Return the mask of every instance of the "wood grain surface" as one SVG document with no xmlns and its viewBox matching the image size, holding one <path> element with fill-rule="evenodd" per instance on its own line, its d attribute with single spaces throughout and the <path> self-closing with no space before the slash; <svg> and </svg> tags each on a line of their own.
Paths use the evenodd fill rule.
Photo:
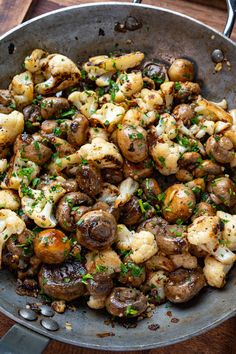
<svg viewBox="0 0 236 354">
<path fill-rule="evenodd" d="M 129 352 L 132 354 L 140 353 L 145 354 L 236 354 L 236 318 L 232 318 L 216 328 L 200 336 L 194 338 L 185 342 L 161 349 L 158 349 L 139 352 Z M 66 6 L 77 4 L 82 4 L 88 2 L 97 2 L 97 0 L 27 0 L 0 0 L 0 34 L 1 34 L 25 20 L 49 11 Z M 177 11 L 193 17 L 215 28 L 222 32 L 227 17 L 225 0 L 143 0 L 144 3 L 163 7 Z M 54 341 L 51 341 L 44 354 L 89 354 L 102 353 L 95 350 L 88 350 L 79 348 Z M 0 313 L 0 337 L 15 323 Z M 232 39 L 236 40 L 236 28 L 232 35 Z M 107 354 L 112 352 L 103 351 L 102 354 Z"/>
</svg>

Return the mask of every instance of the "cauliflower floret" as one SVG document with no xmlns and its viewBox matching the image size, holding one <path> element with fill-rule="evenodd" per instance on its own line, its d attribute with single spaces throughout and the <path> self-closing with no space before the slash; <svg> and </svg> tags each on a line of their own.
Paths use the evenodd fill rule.
<svg viewBox="0 0 236 354">
<path fill-rule="evenodd" d="M 35 49 L 31 54 L 31 55 L 26 57 L 24 63 L 25 68 L 32 73 L 35 73 L 40 71 L 41 69 L 41 67 L 44 62 L 44 60 L 48 54 L 48 53 L 41 49 Z"/>
<path fill-rule="evenodd" d="M 9 88 L 10 92 L 16 103 L 17 107 L 18 108 L 22 108 L 28 105 L 32 102 L 34 90 L 33 79 L 31 72 L 27 71 L 26 71 L 22 73 L 15 76 L 14 76 Z"/>
<path fill-rule="evenodd" d="M 20 201 L 19 197 L 16 192 L 15 192 L 11 190 L 0 190 L 0 209 L 2 208 L 7 209 L 14 210 L 12 211 L 19 209 L 20 205 Z"/>
<path fill-rule="evenodd" d="M 71 167 L 74 165 L 81 163 L 81 155 L 79 151 L 76 151 L 76 152 L 70 155 L 61 158 L 57 157 L 48 165 L 48 169 L 52 175 L 56 175 L 58 174 L 66 168 Z"/>
<path fill-rule="evenodd" d="M 165 104 L 167 109 L 170 109 L 173 103 L 174 96 L 175 90 L 175 82 L 173 82 L 169 81 L 171 82 L 165 82 L 162 84 L 161 84 L 160 88 L 162 92 L 165 99 Z"/>
<path fill-rule="evenodd" d="M 97 111 L 98 105 L 98 98 L 97 93 L 91 90 L 87 90 L 87 91 L 80 92 L 76 91 L 70 94 L 68 97 L 69 102 L 71 102 L 82 114 L 88 118 L 90 118 L 93 113 Z"/>
<path fill-rule="evenodd" d="M 17 136 L 23 132 L 24 128 L 24 118 L 23 114 L 17 111 L 13 111 L 12 113 L 6 114 L 0 113 L 0 147 L 4 145 L 12 144 L 15 140 Z"/>
<path fill-rule="evenodd" d="M 148 288 L 157 290 L 157 297 L 158 302 L 160 301 L 164 301 L 165 299 L 165 285 L 168 279 L 168 277 L 166 276 L 164 271 L 160 270 L 158 271 L 149 273 L 148 276 L 147 280 L 145 284 L 147 287 Z"/>
<path fill-rule="evenodd" d="M 192 224 L 188 228 L 188 232 L 187 237 L 190 244 L 196 245 L 205 251 L 215 256 L 217 260 L 225 264 L 229 264 L 235 261 L 235 257 L 234 253 L 230 251 L 227 247 L 221 246 L 219 242 L 222 236 L 220 230 L 220 218 L 217 216 L 200 216 L 194 220 Z"/>
<path fill-rule="evenodd" d="M 175 174 L 179 169 L 178 165 L 178 161 L 181 156 L 186 150 L 184 147 L 174 142 L 173 142 L 167 138 L 164 142 L 160 142 L 157 140 L 155 144 L 150 148 L 150 152 L 156 164 L 157 168 L 161 174 L 168 176 L 168 175 Z M 161 139 L 165 140 L 164 139 L 163 136 Z"/>
<path fill-rule="evenodd" d="M 128 230 L 125 225 L 119 224 L 117 227 L 117 247 L 122 250 L 130 250 L 132 251 L 130 255 L 131 260 L 138 264 L 146 261 L 150 258 L 155 254 L 156 254 L 158 250 L 155 238 L 152 233 L 148 231 L 144 231 L 136 232 Z"/>
<path fill-rule="evenodd" d="M 205 259 L 205 265 L 203 269 L 204 274 L 208 284 L 213 287 L 221 288 L 225 285 L 226 281 L 225 279 L 227 274 L 231 268 L 233 264 L 234 263 L 228 264 L 226 265 L 220 262 L 213 257 L 208 255 Z"/>
<path fill-rule="evenodd" d="M 118 149 L 115 144 L 108 142 L 103 139 L 99 138 L 95 138 L 90 144 L 86 144 L 81 147 L 79 151 L 80 156 L 88 161 L 92 161 L 96 163 L 101 167 L 99 168 L 110 168 L 121 167 L 122 163 L 123 163 L 123 159 Z"/>
<path fill-rule="evenodd" d="M 106 130 L 102 128 L 96 127 L 90 127 L 89 130 L 89 143 L 91 143 L 95 138 L 99 138 L 104 140 L 107 141 L 108 141 L 108 134 Z"/>
<path fill-rule="evenodd" d="M 0 159 L 0 174 L 1 174 L 6 171 L 6 170 L 8 166 L 8 164 L 7 159 Z"/>
<path fill-rule="evenodd" d="M 40 170 L 39 166 L 35 163 L 29 160 L 22 159 L 20 155 L 20 152 L 17 152 L 10 163 L 10 167 L 7 172 L 6 176 L 0 186 L 4 189 L 13 189 L 18 190 L 22 181 L 25 185 L 29 185 L 32 180 L 39 174 Z"/>
<path fill-rule="evenodd" d="M 96 272 L 96 270 L 97 266 L 101 266 L 105 267 L 107 275 L 108 274 L 112 274 L 118 272 L 120 272 L 120 267 L 122 263 L 117 253 L 110 249 L 106 249 L 108 250 L 100 251 L 96 251 L 88 252 L 86 255 L 86 268 L 88 272 L 88 273 L 92 274 Z"/>
<path fill-rule="evenodd" d="M 29 218 L 34 220 L 34 221 L 39 227 L 46 228 L 51 228 L 56 226 L 57 222 L 56 218 L 53 214 L 53 208 L 55 204 L 66 192 L 66 191 L 59 183 L 55 182 L 50 185 L 47 185 L 40 190 L 35 190 L 31 188 L 21 185 L 19 192 L 21 199 L 22 204 L 22 208 L 25 213 Z"/>
<path fill-rule="evenodd" d="M 109 183 L 103 183 L 103 186 L 102 191 L 99 195 L 97 199 L 102 202 L 104 202 L 108 204 L 109 205 L 113 205 L 115 202 L 119 194 L 119 190 L 116 186 Z"/>
<path fill-rule="evenodd" d="M 106 103 L 98 110 L 94 113 L 92 114 L 90 119 L 103 125 L 104 128 L 107 127 L 108 132 L 112 132 L 116 127 L 118 123 L 120 123 L 125 114 L 125 110 L 123 107 L 116 105 L 112 103 Z"/>
<path fill-rule="evenodd" d="M 222 232 L 223 239 L 225 242 L 228 248 L 233 251 L 236 251 L 236 215 L 232 215 L 222 211 L 217 211 L 216 215 L 222 220 L 224 224 L 224 228 Z"/>
<path fill-rule="evenodd" d="M 25 224 L 16 213 L 10 210 L 6 209 L 2 209 L 1 211 L 0 209 L 0 268 L 1 266 L 2 250 L 4 246 L 5 243 L 11 235 L 17 234 L 21 234 L 24 230 L 26 226 Z"/>
<path fill-rule="evenodd" d="M 135 52 L 126 54 L 119 56 L 113 57 L 109 57 L 104 55 L 93 57 L 92 56 L 86 64 L 85 62 L 84 68 L 87 73 L 89 78 L 93 80 L 98 77 L 109 72 L 113 72 L 114 73 L 119 70 L 120 71 L 125 71 L 130 68 L 138 66 L 144 58 L 144 54 L 140 52 Z"/>
<path fill-rule="evenodd" d="M 161 91 L 151 90 L 145 88 L 141 90 L 140 94 L 140 98 L 137 98 L 136 101 L 142 112 L 154 111 L 159 109 L 160 107 L 164 105 L 164 101 L 161 94 Z"/>
<path fill-rule="evenodd" d="M 75 63 L 67 57 L 63 55 L 59 54 L 50 54 L 43 60 L 41 60 L 41 65 L 40 69 L 46 81 L 40 83 L 35 86 L 35 89 L 38 94 L 45 95 L 63 90 L 71 86 L 75 85 L 79 81 L 81 76 L 80 71 L 77 67 Z"/>
<path fill-rule="evenodd" d="M 164 134 L 171 140 L 176 138 L 178 132 L 176 120 L 175 121 L 174 117 L 169 114 L 165 114 L 160 117 L 159 122 L 155 129 L 156 131 L 156 136 L 160 137 Z"/>
<path fill-rule="evenodd" d="M 141 72 L 140 71 L 138 72 L 133 72 L 128 74 L 126 73 L 122 73 L 118 78 L 116 82 L 117 88 L 118 91 L 115 94 L 115 102 L 120 102 L 125 101 L 126 97 L 130 97 L 141 90 L 143 86 L 143 81 Z"/>
<path fill-rule="evenodd" d="M 126 178 L 128 179 L 123 180 L 119 186 L 119 195 L 116 200 L 115 205 L 117 207 L 121 205 L 123 205 L 129 201 L 137 190 L 139 186 L 138 182 L 134 181 L 131 177 Z"/>
<path fill-rule="evenodd" d="M 200 97 L 197 101 L 198 106 L 194 109 L 198 114 L 202 114 L 207 120 L 218 121 L 228 122 L 232 124 L 233 119 L 231 115 L 218 105 L 205 99 Z"/>
<path fill-rule="evenodd" d="M 88 306 L 93 309 L 101 309 L 105 307 L 105 303 L 107 296 L 98 296 L 90 295 L 89 300 L 87 303 Z"/>
</svg>

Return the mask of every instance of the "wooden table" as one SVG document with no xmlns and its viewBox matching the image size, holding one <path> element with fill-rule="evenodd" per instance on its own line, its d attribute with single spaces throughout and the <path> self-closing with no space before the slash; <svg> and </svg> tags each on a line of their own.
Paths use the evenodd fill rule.
<svg viewBox="0 0 236 354">
<path fill-rule="evenodd" d="M 192 354 L 236 354 L 236 337 L 235 333 L 236 327 L 236 317 L 227 321 L 223 324 L 205 334 L 179 344 L 168 347 L 164 349 L 160 349 L 144 351 L 141 353 L 158 354 L 181 354 L 185 353 Z M 91 2 L 97 2 L 97 0 L 4 0 L 0 0 L 0 34 L 4 32 L 25 20 L 49 11 L 66 6 Z M 159 6 L 178 11 L 191 16 L 221 31 L 223 30 L 225 21 L 227 16 L 225 2 L 224 0 L 143 0 L 144 3 Z M 73 346 L 60 343 L 55 341 L 51 341 L 47 349 L 45 350 L 45 354 L 86 354 L 99 353 L 98 351 L 81 349 Z M 0 314 L 0 337 L 15 323 L 1 314 Z M 232 39 L 236 40 L 236 28 L 232 35 Z M 104 351 L 103 354 L 110 353 Z"/>
</svg>

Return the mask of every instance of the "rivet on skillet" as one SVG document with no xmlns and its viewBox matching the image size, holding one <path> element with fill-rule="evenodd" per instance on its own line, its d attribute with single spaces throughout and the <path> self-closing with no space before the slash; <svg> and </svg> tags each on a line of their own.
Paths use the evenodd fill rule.
<svg viewBox="0 0 236 354">
<path fill-rule="evenodd" d="M 40 308 L 40 311 L 43 316 L 50 317 L 54 316 L 54 312 L 51 307 L 50 307 L 46 305 L 42 305 Z"/>
<path fill-rule="evenodd" d="M 49 318 L 45 318 L 43 319 L 42 319 L 40 323 L 41 323 L 42 326 L 46 329 L 50 331 L 57 331 L 59 329 L 59 325 L 58 324 L 55 320 Z"/>
<path fill-rule="evenodd" d="M 19 315 L 23 318 L 28 321 L 35 321 L 37 318 L 37 316 L 35 312 L 30 309 L 20 309 L 19 311 Z"/>
<path fill-rule="evenodd" d="M 222 62 L 224 60 L 224 56 L 223 52 L 219 49 L 216 49 L 212 51 L 211 57 L 213 62 L 218 63 Z"/>
</svg>

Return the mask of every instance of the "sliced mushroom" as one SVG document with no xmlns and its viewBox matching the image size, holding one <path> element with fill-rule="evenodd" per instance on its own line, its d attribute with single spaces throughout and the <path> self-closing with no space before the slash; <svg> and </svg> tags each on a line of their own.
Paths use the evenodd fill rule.
<svg viewBox="0 0 236 354">
<path fill-rule="evenodd" d="M 25 128 L 27 132 L 32 133 L 33 133 L 39 129 L 42 120 L 40 108 L 38 105 L 28 105 L 30 106 L 26 106 L 23 110 L 23 112 L 25 123 Z"/>
<path fill-rule="evenodd" d="M 38 278 L 40 287 L 44 292 L 47 295 L 53 298 L 60 300 L 70 301 L 75 299 L 85 294 L 86 289 L 84 283 L 82 282 L 84 274 L 86 276 L 86 270 L 83 265 L 79 262 L 74 261 L 72 262 L 68 262 L 58 265 L 43 265 L 40 270 Z"/>
<path fill-rule="evenodd" d="M 199 293 L 201 289 L 205 286 L 205 278 L 203 274 L 202 269 L 199 268 L 191 270 L 183 269 L 179 269 L 169 274 L 169 278 L 165 286 L 165 293 L 168 300 L 174 303 L 181 303 L 186 302 L 190 300 Z"/>
<path fill-rule="evenodd" d="M 85 194 L 80 192 L 69 192 L 71 193 L 66 193 L 60 200 L 57 206 L 56 213 L 56 218 L 59 224 L 63 230 L 68 231 L 72 231 L 76 228 L 75 227 L 76 220 L 80 218 L 81 216 L 81 210 L 80 206 L 86 207 L 90 206 L 94 203 L 93 202 L 91 198 Z"/>
<path fill-rule="evenodd" d="M 105 168 L 101 170 L 102 178 L 104 181 L 109 183 L 113 185 L 116 185 L 120 183 L 124 178 L 123 179 L 123 174 L 121 169 L 117 169 Z"/>
<path fill-rule="evenodd" d="M 137 232 L 144 230 L 151 232 L 152 234 L 156 236 L 164 228 L 168 225 L 167 221 L 164 219 L 160 217 L 153 217 L 151 218 L 146 220 L 141 223 L 137 229 Z"/>
<path fill-rule="evenodd" d="M 95 296 L 104 296 L 108 295 L 111 291 L 113 287 L 113 282 L 111 276 L 104 271 L 105 272 L 99 272 L 95 274 L 93 274 L 92 278 L 87 280 L 87 282 L 86 286 L 88 291 L 90 295 Z"/>
<path fill-rule="evenodd" d="M 185 152 L 181 157 L 178 162 L 178 165 L 183 169 L 187 169 L 185 170 L 192 171 L 202 160 L 201 156 L 199 153 L 195 152 Z"/>
<path fill-rule="evenodd" d="M 35 139 L 31 136 L 27 134 L 23 134 L 18 136 L 16 143 L 15 141 L 14 150 L 18 150 L 18 146 L 20 147 L 19 149 L 21 152 L 21 158 L 26 159 L 32 161 L 41 166 L 45 164 L 50 158 L 52 154 L 52 150 L 40 141 L 39 141 Z"/>
<path fill-rule="evenodd" d="M 77 223 L 77 229 L 76 234 L 78 242 L 83 246 L 91 250 L 102 250 L 108 248 L 114 241 L 116 237 L 116 221 L 114 216 L 105 211 L 100 210 L 96 210 L 87 213 L 83 215 Z"/>
<path fill-rule="evenodd" d="M 211 179 L 215 177 L 213 176 L 217 176 L 223 173 L 224 169 L 223 167 L 214 162 L 210 160 L 203 160 L 205 161 L 200 161 L 198 166 L 194 171 L 194 176 L 197 178 L 207 176 Z"/>
<path fill-rule="evenodd" d="M 106 308 L 109 313 L 114 316 L 121 317 L 136 317 L 145 311 L 147 307 L 147 300 L 143 293 L 138 290 L 130 288 L 122 287 L 118 287 L 113 289 L 112 293 L 109 296 L 106 301 Z"/>
<path fill-rule="evenodd" d="M 147 178 L 142 182 L 141 187 L 145 195 L 149 202 L 157 203 L 158 199 L 157 197 L 161 192 L 160 186 L 159 185 L 156 179 L 152 178 Z"/>
</svg>

